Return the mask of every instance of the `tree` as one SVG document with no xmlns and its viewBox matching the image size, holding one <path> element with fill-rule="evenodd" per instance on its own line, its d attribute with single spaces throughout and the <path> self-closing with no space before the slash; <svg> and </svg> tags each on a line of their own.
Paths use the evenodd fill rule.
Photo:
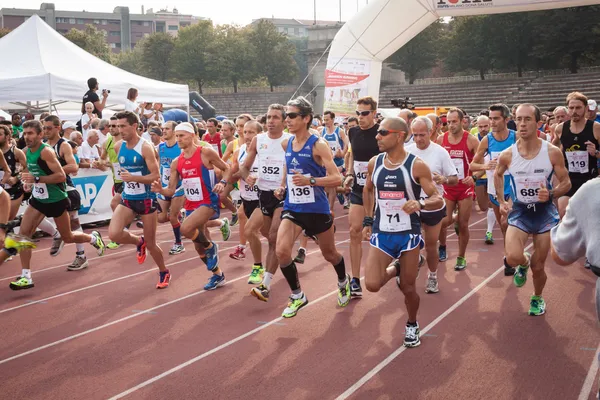
<svg viewBox="0 0 600 400">
<path fill-rule="evenodd" d="M 409 84 L 413 84 L 420 72 L 436 65 L 441 47 L 442 39 L 442 22 L 436 21 L 403 46 L 385 61 L 392 63 L 392 68 L 399 69 L 405 72 L 408 77 Z"/>
<path fill-rule="evenodd" d="M 75 44 L 89 53 L 107 62 L 111 62 L 111 51 L 106 40 L 106 31 L 99 30 L 92 25 L 87 25 L 85 30 L 72 29 L 63 35 L 65 37 Z"/>
<path fill-rule="evenodd" d="M 142 39 L 132 50 L 128 51 L 121 51 L 120 53 L 116 53 L 112 55 L 112 64 L 126 71 L 143 76 L 150 77 L 150 75 L 146 69 L 143 63 L 143 59 L 142 48 L 144 39 Z"/>
<path fill-rule="evenodd" d="M 168 33 L 159 32 L 149 35 L 135 46 L 141 48 L 141 61 L 140 65 L 147 74 L 147 76 L 158 80 L 165 81 L 172 75 L 172 65 L 171 61 L 176 45 L 176 39 Z"/>
<path fill-rule="evenodd" d="M 491 69 L 493 64 L 493 54 L 491 50 L 494 42 L 489 21 L 489 16 L 473 16 L 455 19 L 451 23 L 451 27 L 452 32 L 448 41 L 445 46 L 446 54 L 446 62 L 450 69 L 456 71 L 463 71 L 474 70 L 479 73 L 481 80 L 485 80 L 485 73 Z"/>
<path fill-rule="evenodd" d="M 238 93 L 238 86 L 240 82 L 250 81 L 257 77 L 256 68 L 256 59 L 254 46 L 249 39 L 249 32 L 248 28 L 240 28 L 236 26 L 228 25 L 217 26 L 216 32 L 218 47 L 217 57 L 221 72 L 219 77 L 233 85 L 234 93 Z"/>
<path fill-rule="evenodd" d="M 0 38 L 4 37 L 6 35 L 11 32 L 11 30 L 7 28 L 1 28 L 0 31 Z"/>
<path fill-rule="evenodd" d="M 227 70 L 228 66 L 219 65 L 218 52 L 219 51 L 217 37 L 211 21 L 205 20 L 180 30 L 178 34 L 178 39 L 173 53 L 173 57 L 176 73 L 179 78 L 193 80 L 197 83 L 199 92 L 202 93 L 202 89 L 205 84 L 209 82 L 217 81 L 221 73 Z"/>
<path fill-rule="evenodd" d="M 288 39 L 294 44 L 296 51 L 294 57 L 298 70 L 299 76 L 303 77 L 307 75 L 309 70 L 308 66 L 306 53 L 308 49 L 308 37 L 303 37 L 301 38 L 292 38 Z"/>
<path fill-rule="evenodd" d="M 257 64 L 257 72 L 266 78 L 270 86 L 271 91 L 273 91 L 273 87 L 279 85 L 291 82 L 297 73 L 297 67 L 294 61 L 295 47 L 270 21 L 262 20 L 254 26 L 250 34 L 250 39 L 255 47 L 260 60 Z"/>
</svg>

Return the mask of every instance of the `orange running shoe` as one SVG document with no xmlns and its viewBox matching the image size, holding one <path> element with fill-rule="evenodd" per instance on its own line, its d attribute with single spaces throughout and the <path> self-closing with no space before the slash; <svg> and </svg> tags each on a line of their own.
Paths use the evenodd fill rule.
<svg viewBox="0 0 600 400">
<path fill-rule="evenodd" d="M 143 236 L 142 235 L 140 242 L 137 246 L 137 259 L 139 264 L 143 264 L 146 258 L 146 244 Z"/>
<path fill-rule="evenodd" d="M 167 271 L 162 271 L 159 273 L 159 277 L 160 275 L 159 281 L 156 286 L 157 289 L 163 289 L 168 287 L 171 279 L 171 276 L 169 270 L 165 270 Z"/>
</svg>

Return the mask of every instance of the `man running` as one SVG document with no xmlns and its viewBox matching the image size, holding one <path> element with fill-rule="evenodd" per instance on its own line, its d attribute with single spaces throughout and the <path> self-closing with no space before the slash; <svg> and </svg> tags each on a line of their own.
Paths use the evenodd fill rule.
<svg viewBox="0 0 600 400">
<path fill-rule="evenodd" d="M 558 125 L 555 130 L 556 136 L 553 144 L 562 148 L 571 183 L 571 189 L 558 199 L 559 214 L 561 218 L 564 216 L 569 200 L 581 186 L 589 180 L 598 176 L 598 169 L 597 160 L 600 156 L 600 123 L 587 119 L 588 98 L 580 92 L 573 92 L 567 96 L 567 106 L 570 119 Z"/>
<path fill-rule="evenodd" d="M 478 178 L 475 183 L 475 192 L 476 198 L 480 211 L 487 213 L 487 226 L 485 244 L 493 244 L 493 238 L 492 234 L 496 218 L 493 210 L 490 205 L 487 188 L 488 184 L 487 174 L 483 171 L 477 171 L 471 166 L 471 170 Z M 490 131 L 490 119 L 485 115 L 480 115 L 477 119 L 476 123 L 477 135 L 480 142 L 485 138 Z M 489 161 L 489 155 L 485 152 L 484 159 L 485 161 Z M 493 182 L 493 178 L 489 180 Z"/>
<path fill-rule="evenodd" d="M 519 288 L 525 284 L 529 267 L 531 267 L 535 294 L 530 299 L 529 315 L 541 315 L 545 313 L 546 307 L 542 294 L 547 278 L 544 268 L 545 261 L 550 249 L 550 231 L 559 221 L 558 211 L 552 201 L 553 197 L 560 197 L 569 191 L 571 185 L 560 149 L 539 138 L 537 134 L 537 125 L 541 118 L 541 113 L 538 107 L 532 104 L 521 104 L 516 111 L 516 121 L 519 138 L 516 143 L 500 154 L 494 175 L 494 182 L 497 193 L 503 193 L 506 171 L 510 174 L 512 209 L 503 196 L 498 197 L 501 213 L 509 218 L 505 244 L 505 266 L 516 266 L 513 282 Z M 524 251 L 529 235 L 533 236 L 534 253 L 531 255 Z M 554 173 L 559 183 L 554 189 L 551 185 L 551 178 Z"/>
<path fill-rule="evenodd" d="M 168 187 L 164 187 L 157 180 L 153 183 L 152 190 L 166 197 L 171 197 L 178 189 L 179 185 L 183 186 L 185 198 L 184 207 L 186 211 L 186 218 L 183 223 L 181 229 L 184 236 L 193 241 L 196 250 L 208 269 L 212 274 L 204 288 L 206 290 L 213 290 L 225 284 L 225 277 L 219 266 L 218 245 L 210 240 L 208 236 L 207 224 L 209 220 L 218 218 L 220 213 L 219 202 L 219 193 L 222 192 L 229 178 L 230 168 L 210 146 L 197 146 L 194 142 L 195 135 L 193 126 L 186 122 L 178 125 L 175 129 L 178 144 L 183 153 L 171 162 L 171 173 Z M 214 168 L 221 170 L 223 174 L 223 178 L 220 182 L 213 185 L 214 179 Z"/>
<path fill-rule="evenodd" d="M 259 253 L 261 244 L 258 235 L 259 231 L 268 241 L 268 249 L 266 261 L 266 270 L 259 266 L 254 265 L 248 281 L 249 284 L 261 284 L 250 291 L 252 295 L 262 301 L 268 301 L 271 281 L 278 268 L 278 263 L 275 251 L 276 247 L 277 233 L 281 220 L 281 209 L 283 205 L 283 200 L 276 197 L 274 191 L 280 187 L 282 181 L 285 164 L 285 152 L 280 143 L 289 138 L 290 134 L 284 131 L 285 112 L 284 105 L 274 104 L 269 106 L 267 114 L 267 132 L 258 134 L 247 148 L 247 155 L 244 163 L 240 165 L 240 177 L 251 186 L 258 185 L 259 204 L 260 208 L 255 210 L 247 222 L 245 232 L 255 259 Z M 258 174 L 254 175 L 249 172 L 257 160 Z"/>
<path fill-rule="evenodd" d="M 377 103 L 372 97 L 368 96 L 358 99 L 356 112 L 359 126 L 350 129 L 348 134 L 351 150 L 348 160 L 347 167 L 348 172 L 344 181 L 344 186 L 352 185 L 352 190 L 350 194 L 350 207 L 348 216 L 350 228 L 350 256 L 352 273 L 351 290 L 353 298 L 362 296 L 362 289 L 360 283 L 360 273 L 362 254 L 363 227 L 362 225 L 365 214 L 362 197 L 363 190 L 367 177 L 367 166 L 372 157 L 379 154 L 378 144 L 376 138 L 379 125 L 375 123 L 375 115 L 377 108 Z"/>
<path fill-rule="evenodd" d="M 169 251 L 169 255 L 182 254 L 185 250 L 182 241 L 181 234 L 180 211 L 183 207 L 185 198 L 183 188 L 179 181 L 178 188 L 172 197 L 166 197 L 158 193 L 158 202 L 160 206 L 160 211 L 158 215 L 158 222 L 163 223 L 170 221 L 173 231 L 175 239 L 173 246 Z M 170 180 L 172 161 L 181 155 L 181 151 L 178 145 L 174 130 L 176 123 L 173 121 L 164 122 L 162 129 L 164 141 L 158 145 L 158 149 L 161 182 L 163 187 L 167 187 Z"/>
<path fill-rule="evenodd" d="M 430 169 L 438 194 L 443 193 L 443 184 L 452 187 L 458 183 L 457 171 L 447 151 L 436 143 L 431 141 L 431 134 L 433 127 L 430 118 L 420 116 L 412 121 L 412 134 L 414 143 L 406 147 L 406 151 L 422 159 Z M 425 242 L 427 264 L 429 269 L 429 273 L 425 291 L 430 294 L 439 292 L 437 273 L 439 261 L 437 250 L 437 244 L 443 220 L 447 214 L 444 202 L 439 209 L 428 211 L 423 209 L 420 213 L 420 220 Z M 423 190 L 418 195 L 422 209 L 428 197 Z"/>
<path fill-rule="evenodd" d="M 159 269 L 159 281 L 156 286 L 157 289 L 168 288 L 171 275 L 165 265 L 162 252 L 156 241 L 157 215 L 158 204 L 155 193 L 151 191 L 151 183 L 160 178 L 159 166 L 153 145 L 140 137 L 137 133 L 139 122 L 137 115 L 129 111 L 117 113 L 117 124 L 122 136 L 122 140 L 115 144 L 114 149 L 118 156 L 120 171 L 120 177 L 124 182 L 124 189 L 121 202 L 114 211 L 109 227 L 109 236 L 112 241 L 121 244 L 129 244 L 136 245 L 138 263 L 142 264 L 146 258 L 146 252 L 149 251 Z M 138 214 L 143 224 L 143 236 L 137 236 L 124 229 L 131 223 Z"/>
<path fill-rule="evenodd" d="M 464 114 L 460 109 L 452 108 L 447 112 L 448 131 L 438 138 L 438 143 L 448 151 L 456 168 L 459 182 L 454 186 L 444 185 L 444 198 L 447 209 L 447 218 L 443 221 L 440 236 L 439 261 L 447 261 L 446 241 L 447 237 L 447 227 L 452 224 L 453 212 L 458 209 L 459 249 L 455 267 L 456 272 L 464 270 L 467 266 L 465 255 L 470 236 L 469 231 L 469 224 L 474 196 L 474 183 L 476 179 L 471 175 L 469 167 L 479 143 L 478 139 L 463 129 L 462 123 Z"/>
<path fill-rule="evenodd" d="M 510 110 L 505 104 L 496 104 L 489 107 L 492 132 L 487 134 L 482 138 L 477 151 L 470 166 L 472 172 L 476 172 L 489 171 L 490 176 L 493 176 L 493 171 L 496 167 L 498 158 L 504 150 L 511 147 L 517 140 L 516 132 L 508 129 L 507 124 L 510 117 Z M 502 219 L 499 207 L 498 197 L 504 197 L 505 201 L 509 199 L 511 191 L 509 174 L 505 173 L 505 181 L 502 195 L 498 196 L 494 185 L 493 178 L 488 180 L 487 187 L 487 191 L 492 208 L 493 218 L 499 223 L 504 239 L 508 225 L 506 220 Z M 489 210 L 488 213 L 488 228 L 486 234 L 486 243 L 493 244 L 492 230 L 494 223 L 490 224 Z M 505 276 L 511 276 L 515 273 L 514 269 L 505 268 Z"/>
<path fill-rule="evenodd" d="M 335 188 L 342 183 L 342 177 L 333 159 L 333 155 L 327 142 L 318 136 L 311 134 L 308 130 L 313 119 L 312 104 L 302 96 L 288 102 L 286 110 L 286 124 L 292 137 L 283 141 L 282 146 L 285 151 L 285 169 L 281 187 L 278 194 L 282 199 L 286 191 L 284 209 L 281 215 L 282 221 L 277 234 L 276 253 L 281 270 L 292 292 L 289 302 L 281 316 L 285 318 L 294 317 L 301 308 L 308 304 L 308 300 L 301 288 L 296 265 L 292 258 L 292 252 L 294 243 L 303 230 L 308 236 L 316 237 L 324 259 L 332 264 L 337 275 L 338 299 L 337 303 L 341 307 L 348 306 L 350 299 L 350 276 L 346 274 L 344 258 L 336 249 L 333 222 L 325 187 Z"/>
<path fill-rule="evenodd" d="M 96 248 L 99 256 L 103 255 L 105 246 L 100 233 L 92 230 L 91 236 L 80 231 L 71 231 L 71 217 L 68 211 L 70 204 L 65 182 L 66 175 L 57 157 L 56 153 L 49 144 L 43 143 L 42 125 L 39 121 L 31 120 L 23 123 L 23 134 L 27 148 L 26 156 L 28 172 L 22 174 L 22 180 L 32 192 L 32 197 L 22 219 L 20 226 L 20 234 L 26 237 L 31 237 L 44 217 L 53 218 L 60 236 L 65 243 L 89 243 Z M 21 251 L 20 256 L 22 267 L 22 273 L 16 280 L 10 283 L 10 288 L 14 290 L 28 289 L 34 287 L 30 266 L 31 258 L 31 248 L 26 248 Z"/>
<path fill-rule="evenodd" d="M 346 134 L 342 128 L 334 126 L 335 114 L 331 111 L 325 111 L 323 117 L 324 127 L 321 134 L 324 139 L 328 144 L 334 157 L 334 162 L 339 171 L 342 173 L 344 172 L 344 158 L 348 148 L 348 139 Z M 337 194 L 337 188 L 328 188 L 326 189 L 331 210 L 333 214 L 333 208 Z"/>
<path fill-rule="evenodd" d="M 386 118 L 382 122 L 377 135 L 377 143 L 382 153 L 369 160 L 367 179 L 363 195 L 365 213 L 364 224 L 364 236 L 371 244 L 366 265 L 365 284 L 368 291 L 377 292 L 392 278 L 397 275 L 396 268 L 386 269 L 394 259 L 399 259 L 400 265 L 397 283 L 405 298 L 408 316 L 405 332 L 404 347 L 416 347 L 420 345 L 420 334 L 417 316 L 420 299 L 416 289 L 416 279 L 418 274 L 419 252 L 423 245 L 418 211 L 432 211 L 442 209 L 444 202 L 432 179 L 432 174 L 426 163 L 412 154 L 406 152 L 404 146 L 410 128 L 402 118 Z M 424 191 L 426 199 L 420 201 L 418 195 Z"/>
</svg>

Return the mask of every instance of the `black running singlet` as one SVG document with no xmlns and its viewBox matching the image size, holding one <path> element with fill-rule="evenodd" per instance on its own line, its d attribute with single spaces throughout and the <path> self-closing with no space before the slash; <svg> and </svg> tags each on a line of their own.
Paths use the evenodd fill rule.
<svg viewBox="0 0 600 400">
<path fill-rule="evenodd" d="M 589 141 L 595 144 L 597 150 L 600 148 L 599 144 L 594 135 L 593 131 L 594 121 L 588 120 L 584 128 L 581 132 L 576 134 L 571 131 L 571 121 L 566 121 L 563 126 L 563 130 L 560 139 L 563 148 L 563 152 L 565 159 L 566 166 L 569 172 L 569 176 L 572 181 L 579 182 L 585 182 L 597 176 L 598 176 L 597 160 L 595 156 L 590 155 L 587 151 L 585 143 Z"/>
<path fill-rule="evenodd" d="M 367 130 L 363 130 L 359 127 L 354 127 L 350 129 L 348 134 L 351 147 L 354 166 L 354 183 L 352 191 L 356 193 L 362 194 L 363 189 L 366 182 L 368 163 L 372 157 L 376 156 L 379 152 L 376 137 L 379 126 L 380 125 L 376 124 Z"/>
</svg>

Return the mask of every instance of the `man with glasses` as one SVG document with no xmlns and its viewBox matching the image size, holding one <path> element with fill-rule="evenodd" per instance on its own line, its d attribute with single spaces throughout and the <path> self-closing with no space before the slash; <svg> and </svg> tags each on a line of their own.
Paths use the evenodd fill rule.
<svg viewBox="0 0 600 400">
<path fill-rule="evenodd" d="M 366 184 L 364 188 L 364 238 L 370 241 L 371 246 L 366 264 L 365 285 L 370 292 L 377 292 L 394 276 L 398 286 L 404 295 L 408 316 L 405 332 L 404 347 L 416 347 L 420 345 L 420 334 L 417 316 L 420 299 L 416 289 L 416 279 L 418 274 L 419 252 L 423 245 L 421 233 L 421 224 L 418 212 L 440 210 L 444 203 L 435 186 L 430 169 L 424 161 L 405 151 L 404 144 L 410 128 L 402 118 L 386 118 L 382 123 L 377 135 L 378 148 L 382 153 L 369 160 Z M 388 269 L 389 264 L 395 259 L 399 260 L 399 272 L 395 266 Z M 424 199 L 419 199 L 422 192 Z M 422 131 L 428 136 L 427 130 Z"/>
<path fill-rule="evenodd" d="M 375 123 L 375 115 L 377 108 L 377 103 L 372 97 L 368 96 L 358 99 L 356 113 L 358 120 L 358 126 L 350 129 L 348 135 L 351 148 L 351 152 L 346 165 L 348 172 L 344 184 L 345 188 L 351 186 L 350 199 L 349 221 L 350 229 L 350 254 L 352 273 L 351 290 L 353 298 L 362 296 L 362 289 L 360 283 L 360 271 L 362 255 L 362 223 L 365 216 L 362 197 L 367 177 L 367 168 L 370 160 L 379 153 L 376 137 L 379 125 Z"/>
</svg>

